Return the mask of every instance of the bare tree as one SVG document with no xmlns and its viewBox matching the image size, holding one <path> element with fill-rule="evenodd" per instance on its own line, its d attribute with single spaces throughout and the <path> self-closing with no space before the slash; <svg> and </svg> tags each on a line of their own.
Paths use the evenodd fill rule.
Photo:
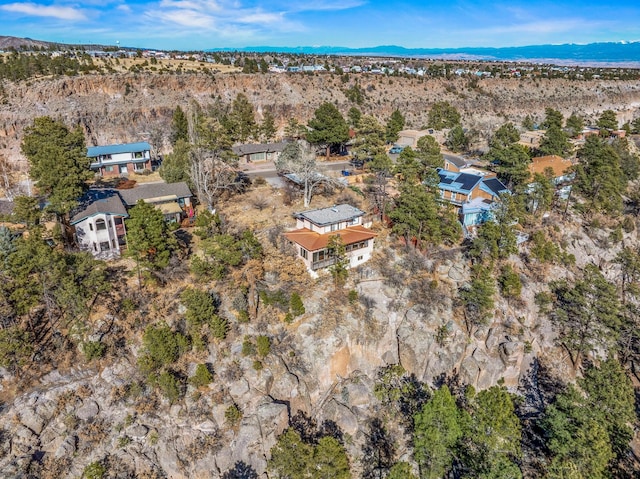
<svg viewBox="0 0 640 479">
<path fill-rule="evenodd" d="M 321 185 L 328 187 L 340 187 L 344 186 L 340 182 L 321 173 L 316 161 L 316 153 L 306 141 L 298 141 L 287 144 L 283 150 L 275 165 L 278 172 L 293 175 L 289 178 L 299 184 L 303 190 L 304 206 L 308 207 L 313 196 L 315 188 Z"/>
<path fill-rule="evenodd" d="M 237 160 L 231 151 L 231 143 L 226 133 L 217 120 L 204 117 L 197 105 L 192 113 L 189 124 L 189 136 L 192 145 L 190 151 L 190 175 L 199 201 L 207 206 L 208 210 L 213 210 L 216 201 L 222 192 L 235 189 L 238 182 Z"/>
</svg>

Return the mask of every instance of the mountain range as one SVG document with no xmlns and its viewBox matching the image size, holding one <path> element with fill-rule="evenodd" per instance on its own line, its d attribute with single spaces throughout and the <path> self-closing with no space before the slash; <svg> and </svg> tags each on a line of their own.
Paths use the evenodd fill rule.
<svg viewBox="0 0 640 479">
<path fill-rule="evenodd" d="M 319 55 L 341 55 L 443 59 L 528 62 L 559 64 L 570 64 L 609 67 L 610 66 L 620 66 L 640 68 L 640 41 L 608 42 L 582 44 L 537 45 L 508 47 L 422 48 L 407 48 L 395 45 L 386 45 L 358 48 L 335 46 L 302 46 L 294 47 L 272 46 L 253 46 L 238 48 L 212 48 L 205 51 L 218 51 L 230 52 L 234 51 L 264 53 L 268 52 Z M 68 45 L 26 38 L 0 36 L 0 49 L 46 47 L 53 45 L 60 47 L 76 47 L 80 46 L 95 48 L 99 45 Z"/>
<path fill-rule="evenodd" d="M 509 61 L 533 61 L 551 63 L 598 64 L 624 64 L 631 66 L 640 67 L 640 41 L 632 42 L 610 42 L 583 44 L 538 45 L 511 47 L 424 48 L 408 48 L 392 45 L 358 48 L 323 46 L 280 47 L 266 46 L 259 46 L 239 48 L 211 49 L 207 51 L 235 51 L 265 53 L 270 52 L 301 54 L 374 56 L 482 60 Z"/>
</svg>

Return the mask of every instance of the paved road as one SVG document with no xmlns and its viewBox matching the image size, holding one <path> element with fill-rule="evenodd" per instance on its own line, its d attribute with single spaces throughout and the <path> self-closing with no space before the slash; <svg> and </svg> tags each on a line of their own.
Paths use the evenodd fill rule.
<svg viewBox="0 0 640 479">
<path fill-rule="evenodd" d="M 250 177 L 262 176 L 264 178 L 268 180 L 275 180 L 279 179 L 275 167 L 271 162 L 263 165 L 251 165 L 243 171 Z M 341 160 L 343 161 L 319 162 L 318 163 L 319 170 L 327 172 L 338 172 L 344 169 L 349 170 L 353 169 L 348 160 Z M 461 156 L 446 153 L 442 155 L 446 158 L 457 158 L 462 159 Z M 398 153 L 389 155 L 393 162 L 397 161 Z"/>
<path fill-rule="evenodd" d="M 278 177 L 275 167 L 271 164 L 262 165 L 264 166 L 243 170 L 250 177 L 262 176 L 266 179 Z M 318 162 L 318 166 L 320 171 L 338 172 L 344 169 L 351 169 L 350 161 L 344 161 Z"/>
</svg>

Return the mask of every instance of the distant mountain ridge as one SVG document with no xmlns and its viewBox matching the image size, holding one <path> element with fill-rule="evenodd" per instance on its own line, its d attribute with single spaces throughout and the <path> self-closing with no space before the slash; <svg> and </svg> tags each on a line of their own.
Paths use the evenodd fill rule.
<svg viewBox="0 0 640 479">
<path fill-rule="evenodd" d="M 394 57 L 423 58 L 465 60 L 510 61 L 525 61 L 562 64 L 571 64 L 605 66 L 614 66 L 619 65 L 640 68 L 640 41 L 630 41 L 628 42 L 607 42 L 584 44 L 536 45 L 513 47 L 474 47 L 452 48 L 407 48 L 395 45 L 384 45 L 360 48 L 355 48 L 336 46 L 304 46 L 292 47 L 258 46 L 235 48 L 212 48 L 204 51 L 245 52 L 266 53 L 270 52 L 300 54 Z M 100 45 L 82 45 L 66 44 L 8 36 L 0 36 L 0 50 L 54 46 L 69 47 L 99 48 Z"/>
<path fill-rule="evenodd" d="M 322 46 L 280 47 L 263 46 L 236 48 L 210 49 L 206 51 L 235 51 L 264 53 L 268 52 L 329 55 L 380 56 L 429 58 L 441 58 L 506 61 L 536 61 L 590 63 L 633 63 L 640 67 L 640 41 L 633 42 L 610 42 L 585 44 L 537 45 L 514 47 L 419 48 L 408 48 L 392 45 L 358 48 Z"/>
</svg>

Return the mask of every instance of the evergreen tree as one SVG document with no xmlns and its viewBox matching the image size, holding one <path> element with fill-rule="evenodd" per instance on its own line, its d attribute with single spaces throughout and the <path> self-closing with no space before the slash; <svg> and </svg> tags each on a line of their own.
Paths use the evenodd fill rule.
<svg viewBox="0 0 640 479">
<path fill-rule="evenodd" d="M 231 111 L 223 123 L 227 130 L 227 132 L 233 142 L 245 143 L 250 138 L 255 136 L 257 127 L 255 119 L 254 109 L 247 96 L 242 93 L 238 93 L 232 104 Z"/>
<path fill-rule="evenodd" d="M 387 143 L 393 143 L 398 140 L 398 133 L 404 129 L 405 123 L 405 118 L 397 108 L 393 112 L 387 122 L 385 130 L 385 139 Z"/>
<path fill-rule="evenodd" d="M 451 394 L 447 386 L 443 385 L 440 389 L 436 390 L 432 397 L 415 417 L 414 442 L 414 452 L 415 458 L 419 465 L 422 479 L 434 479 L 443 477 L 451 467 L 455 456 L 458 440 L 462 437 L 464 424 L 469 421 L 465 418 L 466 413 L 458 409 L 455 399 Z"/>
<path fill-rule="evenodd" d="M 191 145 L 186 141 L 182 139 L 178 139 L 174 145 L 173 152 L 167 155 L 162 162 L 162 164 L 158 171 L 159 174 L 164 181 L 168 183 L 172 183 L 184 181 L 192 184 L 189 174 L 190 170 L 190 163 Z"/>
<path fill-rule="evenodd" d="M 263 120 L 260 126 L 260 135 L 263 140 L 268 142 L 274 139 L 276 134 L 275 120 L 270 110 L 266 110 L 263 115 Z"/>
<path fill-rule="evenodd" d="M 435 168 L 444 167 L 444 161 L 440 146 L 432 136 L 426 135 L 417 140 L 416 151 L 416 159 L 422 164 L 425 169 L 430 169 L 435 170 Z M 426 174 L 421 177 L 423 181 L 427 179 L 427 175 Z"/>
<path fill-rule="evenodd" d="M 528 182 L 530 174 L 529 171 L 529 165 L 531 161 L 528 148 L 519 144 L 512 144 L 503 148 L 492 148 L 489 153 L 494 160 L 498 162 L 496 169 L 498 174 L 508 188 L 512 189 L 517 189 L 523 186 Z"/>
<path fill-rule="evenodd" d="M 358 129 L 360 125 L 360 121 L 362 117 L 362 113 L 356 106 L 350 108 L 347 114 L 347 115 L 349 122 L 349 126 L 353 128 L 354 129 Z"/>
<path fill-rule="evenodd" d="M 552 283 L 552 290 L 556 297 L 554 310 L 551 317 L 558 331 L 558 342 L 567 350 L 575 367 L 579 367 L 583 355 L 595 350 L 600 347 L 611 347 L 616 343 L 617 335 L 621 325 L 620 305 L 615 286 L 607 281 L 595 265 L 590 264 L 585 267 L 582 279 L 571 285 L 565 280 Z"/>
<path fill-rule="evenodd" d="M 171 130 L 171 142 L 174 146 L 180 141 L 185 142 L 189 141 L 188 125 L 188 121 L 186 116 L 182 108 L 178 105 L 174 111 L 172 119 Z"/>
<path fill-rule="evenodd" d="M 539 151 L 544 155 L 556 155 L 564 157 L 571 151 L 572 147 L 565 132 L 554 124 L 552 124 L 545 133 L 540 144 Z"/>
<path fill-rule="evenodd" d="M 466 135 L 461 125 L 457 124 L 458 125 L 453 126 L 449 133 L 447 137 L 446 144 L 449 149 L 454 152 L 458 152 L 467 151 L 469 144 L 469 139 Z"/>
<path fill-rule="evenodd" d="M 549 471 L 549 477 L 572 477 L 566 474 L 576 472 L 575 477 L 588 478 L 609 478 L 614 465 L 613 458 L 622 459 L 627 453 L 633 433 L 631 426 L 635 419 L 633 385 L 616 359 L 608 359 L 601 364 L 600 369 L 592 366 L 585 371 L 584 378 L 578 380 L 577 386 L 571 385 L 563 392 L 556 397 L 555 402 L 546 409 L 542 425 L 548 437 L 548 446 L 553 456 Z"/>
<path fill-rule="evenodd" d="M 139 264 L 152 269 L 162 269 L 168 265 L 171 254 L 176 245 L 175 237 L 169 231 L 161 211 L 151 204 L 140 200 L 129 212 L 130 217 L 126 220 L 127 238 L 128 247 L 126 251 L 127 255 L 135 259 Z"/>
<path fill-rule="evenodd" d="M 310 130 L 307 134 L 307 140 L 312 144 L 318 145 L 326 148 L 326 156 L 329 158 L 332 147 L 339 147 L 349 140 L 349 129 L 346 122 L 337 108 L 332 103 L 326 102 L 318 107 L 314 113 L 314 117 L 309 121 L 308 126 Z"/>
<path fill-rule="evenodd" d="M 528 115 L 523 119 L 522 124 L 522 128 L 529 131 L 534 130 L 535 126 L 533 119 L 531 116 L 532 115 Z"/>
<path fill-rule="evenodd" d="M 573 113 L 566 121 L 566 127 L 568 131 L 570 137 L 574 138 L 580 134 L 584 128 L 584 119 L 576 114 L 577 113 Z"/>
<path fill-rule="evenodd" d="M 358 130 L 356 131 L 355 146 L 352 148 L 357 158 L 372 158 L 377 155 L 385 153 L 384 144 L 384 132 L 383 128 L 373 116 L 366 115 L 360 118 Z"/>
<path fill-rule="evenodd" d="M 521 424 L 515 413 L 515 409 L 512 397 L 504 387 L 493 386 L 487 390 L 482 391 L 476 395 L 470 394 L 468 398 L 471 406 L 471 418 L 462 440 L 462 464 L 468 472 L 467 477 L 516 479 L 521 478 L 522 474 L 516 462 L 522 457 L 521 444 Z"/>
<path fill-rule="evenodd" d="M 612 110 L 605 110 L 601 114 L 596 123 L 599 128 L 608 132 L 614 130 L 618 130 L 618 122 L 616 113 Z"/>
<path fill-rule="evenodd" d="M 625 187 L 624 175 L 620 165 L 620 159 L 616 152 L 611 145 L 607 144 L 605 140 L 596 136 L 589 136 L 586 140 L 584 145 L 577 154 L 581 161 L 575 166 L 576 174 L 574 188 L 583 195 L 591 210 L 612 213 L 622 211 L 622 197 Z"/>
<path fill-rule="evenodd" d="M 440 130 L 447 128 L 454 128 L 455 126 L 460 124 L 461 117 L 457 109 L 445 101 L 433 103 L 428 115 L 428 127 Z"/>
<path fill-rule="evenodd" d="M 528 192 L 530 208 L 531 212 L 535 215 L 549 210 L 553 202 L 554 186 L 549 176 L 537 173 L 535 173 L 532 179 L 531 186 Z"/>
<path fill-rule="evenodd" d="M 427 190 L 423 185 L 406 183 L 401 188 L 400 194 L 395 200 L 395 206 L 389 214 L 389 218 L 393 221 L 392 231 L 396 234 L 403 237 L 407 246 L 413 243 L 416 248 L 420 248 L 423 241 L 433 245 L 439 245 L 443 243 L 452 244 L 459 240 L 461 233 L 460 226 L 453 211 L 446 205 L 439 202 L 434 193 Z"/>
<path fill-rule="evenodd" d="M 545 119 L 540 126 L 543 129 L 548 129 L 553 127 L 561 130 L 563 126 L 564 117 L 561 112 L 552 108 L 547 107 L 545 110 Z"/>
<path fill-rule="evenodd" d="M 35 180 L 40 193 L 46 195 L 49 203 L 48 209 L 54 212 L 60 221 L 66 224 L 68 213 L 78 204 L 78 200 L 86 189 L 87 185 L 86 181 L 94 176 L 89 167 L 90 161 L 86 155 L 86 150 L 84 136 L 82 130 L 79 126 L 70 131 L 62 122 L 56 121 L 49 117 L 38 117 L 34 121 L 32 126 L 26 128 L 21 147 L 30 164 L 30 176 Z"/>
<path fill-rule="evenodd" d="M 412 471 L 410 464 L 406 462 L 397 462 L 390 470 L 388 476 L 387 474 L 387 479 L 418 479 Z"/>
<path fill-rule="evenodd" d="M 489 141 L 489 145 L 491 149 L 501 149 L 506 148 L 519 141 L 520 135 L 514 125 L 510 122 L 504 124 L 498 128 Z"/>
</svg>

